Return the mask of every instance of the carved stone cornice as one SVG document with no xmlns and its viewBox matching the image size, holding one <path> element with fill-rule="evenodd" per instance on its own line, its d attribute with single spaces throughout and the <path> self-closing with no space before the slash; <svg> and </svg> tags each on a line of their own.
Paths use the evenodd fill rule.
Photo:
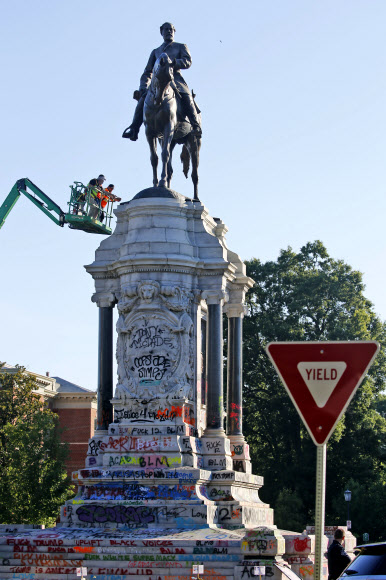
<svg viewBox="0 0 386 580">
<path fill-rule="evenodd" d="M 224 307 L 224 311 L 227 315 L 228 318 L 243 318 L 246 312 L 246 307 L 244 304 L 236 303 L 227 303 Z"/>
<path fill-rule="evenodd" d="M 204 290 L 202 293 L 201 298 L 206 301 L 207 305 L 214 304 L 222 304 L 228 300 L 228 295 L 224 290 L 210 289 L 208 290 Z"/>
<path fill-rule="evenodd" d="M 98 307 L 114 307 L 117 301 L 115 294 L 112 292 L 100 292 L 102 293 L 96 292 L 98 293 L 93 294 L 92 299 L 91 297 L 92 302 L 96 303 Z"/>
</svg>

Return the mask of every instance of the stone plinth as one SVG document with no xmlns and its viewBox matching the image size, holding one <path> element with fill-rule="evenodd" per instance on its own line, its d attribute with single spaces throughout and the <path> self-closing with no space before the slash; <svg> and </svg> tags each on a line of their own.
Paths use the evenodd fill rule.
<svg viewBox="0 0 386 580">
<path fill-rule="evenodd" d="M 26 573 L 30 579 L 76 578 L 76 568 L 87 565 L 89 576 L 97 580 L 122 580 L 144 575 L 150 580 L 192 580 L 192 565 L 204 564 L 203 580 L 246 580 L 254 575 L 253 565 L 267 565 L 267 576 L 274 580 L 285 579 L 285 540 L 273 524 L 273 510 L 258 497 L 264 478 L 252 474 L 249 449 L 242 432 L 242 324 L 245 294 L 253 284 L 239 256 L 228 249 L 225 239 L 227 228 L 220 219 L 211 217 L 205 207 L 167 189 L 150 187 L 116 209 L 117 225 L 114 233 L 102 242 L 96 252 L 95 261 L 86 268 L 95 281 L 94 301 L 99 309 L 98 398 L 98 428 L 90 441 L 84 467 L 73 475 L 79 493 L 62 508 L 59 526 L 55 529 L 26 531 L 0 536 L 3 564 L 0 568 L 0 579 Z M 223 374 L 223 316 L 225 312 L 228 326 L 227 416 L 225 425 Z M 116 345 L 118 375 L 115 381 L 112 375 L 113 309 L 116 305 L 118 310 Z"/>
<path fill-rule="evenodd" d="M 262 530 L 262 542 L 268 541 L 272 556 L 267 558 L 256 555 L 256 560 L 243 559 L 244 534 L 243 530 L 200 529 L 178 528 L 162 530 L 147 529 L 127 530 L 92 528 L 86 529 L 73 527 L 47 530 L 21 530 L 10 535 L 0 531 L 0 548 L 2 559 L 0 563 L 0 578 L 24 578 L 41 580 L 76 580 L 78 567 L 87 567 L 87 577 L 97 580 L 131 580 L 145 575 L 148 580 L 192 580 L 192 565 L 204 565 L 204 573 L 199 575 L 205 580 L 243 580 L 254 577 L 253 565 L 266 565 L 266 576 L 275 580 L 285 580 L 284 571 L 289 569 L 283 561 L 275 556 L 274 549 L 278 542 L 278 534 Z"/>
</svg>

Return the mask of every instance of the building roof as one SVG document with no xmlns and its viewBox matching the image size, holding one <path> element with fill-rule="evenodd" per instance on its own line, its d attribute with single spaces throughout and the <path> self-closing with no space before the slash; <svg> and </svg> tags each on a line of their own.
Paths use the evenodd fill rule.
<svg viewBox="0 0 386 580">
<path fill-rule="evenodd" d="M 89 394 L 95 394 L 95 391 L 91 391 L 64 379 L 60 377 L 55 376 L 51 378 L 56 380 L 57 385 L 56 392 L 59 393 L 74 393 L 82 394 L 80 393 Z"/>
</svg>

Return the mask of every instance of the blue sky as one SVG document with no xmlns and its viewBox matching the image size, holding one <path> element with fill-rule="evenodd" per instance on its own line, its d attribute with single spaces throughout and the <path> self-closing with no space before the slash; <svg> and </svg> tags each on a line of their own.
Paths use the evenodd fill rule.
<svg viewBox="0 0 386 580">
<path fill-rule="evenodd" d="M 184 75 L 202 110 L 204 138 L 201 153 L 199 195 L 213 216 L 221 217 L 229 227 L 228 244 L 244 258 L 277 259 L 280 249 L 291 245 L 295 251 L 310 240 L 321 239 L 333 257 L 342 259 L 365 274 L 366 294 L 382 319 L 386 319 L 385 270 L 386 175 L 384 159 L 386 151 L 386 46 L 384 40 L 386 4 L 383 0 L 272 1 L 208 2 L 132 2 L 120 0 L 15 0 L 2 3 L 0 26 L 2 89 L 0 204 L 18 178 L 29 177 L 65 210 L 73 180 L 87 181 L 102 171 L 124 201 L 129 199 L 152 182 L 148 148 L 143 133 L 136 144 L 120 138 L 123 129 L 130 123 L 135 103 L 132 96 L 151 50 L 162 42 L 158 26 L 168 19 L 176 24 L 176 41 L 188 44 L 194 64 Z M 2 256 L 0 359 L 44 374 L 45 370 L 91 389 L 96 387 L 98 310 L 90 300 L 94 285 L 82 266 L 92 262 L 101 237 L 57 227 L 23 197 L 16 205 L 0 233 Z M 184 178 L 176 156 L 172 188 L 190 197 L 192 184 Z"/>
</svg>

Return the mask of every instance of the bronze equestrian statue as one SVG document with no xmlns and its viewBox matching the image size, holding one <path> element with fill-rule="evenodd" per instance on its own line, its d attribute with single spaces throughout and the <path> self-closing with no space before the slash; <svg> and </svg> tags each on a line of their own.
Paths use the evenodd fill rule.
<svg viewBox="0 0 386 580">
<path fill-rule="evenodd" d="M 136 107 L 132 124 L 124 131 L 122 136 L 135 141 L 138 137 L 140 126 L 144 121 L 146 134 L 151 150 L 151 160 L 153 168 L 153 184 L 158 186 L 157 173 L 157 138 L 161 140 L 163 168 L 159 187 L 169 187 L 172 174 L 171 155 L 174 148 L 177 143 L 184 145 L 181 155 L 184 173 L 186 177 L 189 169 L 189 161 L 192 160 L 192 178 L 194 185 L 194 199 L 198 200 L 197 191 L 198 175 L 197 171 L 202 134 L 199 111 L 188 87 L 179 71 L 191 67 L 191 56 L 186 45 L 174 42 L 175 27 L 170 23 L 165 23 L 159 28 L 165 42 L 158 48 L 152 51 L 144 72 L 141 77 L 139 90 L 134 92 L 134 98 L 139 101 Z M 165 115 L 167 111 L 169 116 L 168 122 L 165 122 Z M 174 111 L 173 101 L 175 101 L 176 111 Z M 173 119 L 176 112 L 177 118 Z"/>
</svg>

